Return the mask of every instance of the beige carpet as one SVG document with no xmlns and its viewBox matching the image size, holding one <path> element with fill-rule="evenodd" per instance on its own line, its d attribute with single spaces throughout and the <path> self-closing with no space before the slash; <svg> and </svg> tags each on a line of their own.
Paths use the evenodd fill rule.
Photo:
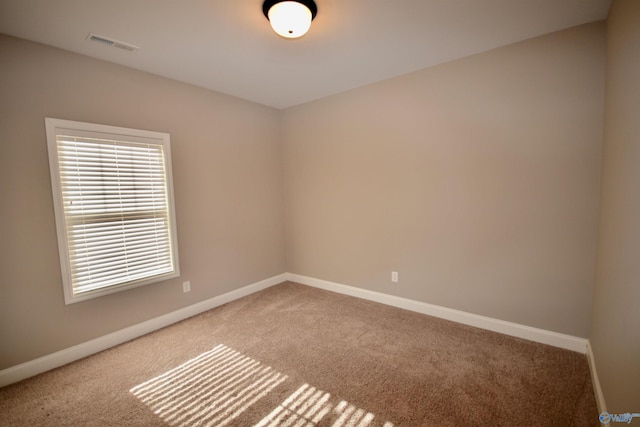
<svg viewBox="0 0 640 427">
<path fill-rule="evenodd" d="M 581 354 L 546 346 L 366 301 L 286 282 L 93 356 L 0 390 L 0 426 L 151 426 L 156 425 L 189 426 L 395 426 L 599 426 L 598 416 L 586 358 Z"/>
</svg>

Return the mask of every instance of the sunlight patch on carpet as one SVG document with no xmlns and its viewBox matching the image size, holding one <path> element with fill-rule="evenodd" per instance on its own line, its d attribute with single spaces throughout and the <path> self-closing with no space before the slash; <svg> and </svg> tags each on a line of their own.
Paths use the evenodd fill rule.
<svg viewBox="0 0 640 427">
<path fill-rule="evenodd" d="M 367 427 L 378 425 L 385 427 L 395 427 L 391 422 L 377 423 L 373 414 L 342 400 L 337 403 L 332 403 L 330 393 L 319 390 L 305 383 L 254 427 L 275 427 L 280 426 L 315 427 L 323 418 L 328 417 L 333 421 L 332 427 Z M 327 424 L 327 419 L 323 424 Z"/>
<path fill-rule="evenodd" d="M 280 373 L 257 361 L 221 344 L 211 350 L 200 355 L 171 370 L 132 388 L 130 392 L 142 401 L 156 414 L 171 426 L 225 426 L 287 379 L 286 375 Z"/>
</svg>

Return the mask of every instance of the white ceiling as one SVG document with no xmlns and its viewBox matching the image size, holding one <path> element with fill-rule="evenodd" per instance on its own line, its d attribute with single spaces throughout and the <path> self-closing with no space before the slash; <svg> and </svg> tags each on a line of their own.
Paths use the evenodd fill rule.
<svg viewBox="0 0 640 427">
<path fill-rule="evenodd" d="M 606 18 L 611 0 L 316 0 L 318 13 L 307 36 L 293 40 L 281 38 L 272 31 L 261 10 L 262 0 L 0 0 L 0 32 L 14 36 L 43 43 L 214 90 L 277 108 L 285 108 L 353 88 L 551 32 Z M 138 46 L 140 50 L 133 53 L 86 41 L 89 32 Z"/>
</svg>

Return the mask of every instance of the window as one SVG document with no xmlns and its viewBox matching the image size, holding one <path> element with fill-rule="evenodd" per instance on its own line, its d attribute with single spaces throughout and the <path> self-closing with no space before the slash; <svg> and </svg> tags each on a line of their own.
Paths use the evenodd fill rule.
<svg viewBox="0 0 640 427">
<path fill-rule="evenodd" d="M 47 118 L 45 120 L 65 302 L 69 304 L 122 290 L 144 285 L 179 276 L 179 271 L 171 170 L 170 141 L 169 134 Z"/>
</svg>

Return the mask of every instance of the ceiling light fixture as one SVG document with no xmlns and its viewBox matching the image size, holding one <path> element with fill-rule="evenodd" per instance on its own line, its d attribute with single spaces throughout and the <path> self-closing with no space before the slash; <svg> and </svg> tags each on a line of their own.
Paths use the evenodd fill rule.
<svg viewBox="0 0 640 427">
<path fill-rule="evenodd" d="M 269 21 L 274 31 L 279 35 L 286 38 L 297 38 L 302 36 L 307 33 L 311 25 L 311 22 L 315 17 L 317 13 L 317 6 L 313 0 L 297 0 L 293 1 L 281 0 L 265 0 L 263 4 L 263 12 Z"/>
</svg>

